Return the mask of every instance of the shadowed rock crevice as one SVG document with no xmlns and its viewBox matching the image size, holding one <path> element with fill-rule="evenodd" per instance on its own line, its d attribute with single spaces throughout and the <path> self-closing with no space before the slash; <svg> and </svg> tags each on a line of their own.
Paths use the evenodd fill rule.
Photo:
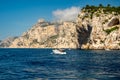
<svg viewBox="0 0 120 80">
<path fill-rule="evenodd" d="M 111 19 L 111 20 L 108 24 L 109 27 L 113 26 L 118 25 L 120 24 L 119 19 L 115 17 L 116 18 Z"/>
<path fill-rule="evenodd" d="M 77 47 L 81 48 L 82 44 L 86 44 L 89 40 L 92 29 L 93 28 L 89 25 L 86 26 L 86 29 L 84 25 L 81 26 L 83 27 L 81 27 L 77 25 L 76 28 L 78 40 L 79 46 Z"/>
</svg>

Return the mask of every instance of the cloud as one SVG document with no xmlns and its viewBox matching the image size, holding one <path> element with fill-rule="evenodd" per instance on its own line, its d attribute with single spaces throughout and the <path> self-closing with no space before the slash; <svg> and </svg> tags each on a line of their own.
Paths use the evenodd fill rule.
<svg viewBox="0 0 120 80">
<path fill-rule="evenodd" d="M 62 10 L 58 9 L 54 11 L 53 10 L 53 15 L 55 19 L 56 20 L 69 21 L 74 21 L 77 17 L 80 11 L 80 7 L 76 7 L 72 6 L 74 7 L 64 9 Z"/>
</svg>

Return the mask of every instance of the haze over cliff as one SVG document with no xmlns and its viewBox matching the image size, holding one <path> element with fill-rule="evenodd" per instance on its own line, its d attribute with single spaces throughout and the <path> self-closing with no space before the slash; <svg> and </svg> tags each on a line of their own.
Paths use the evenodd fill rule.
<svg viewBox="0 0 120 80">
<path fill-rule="evenodd" d="M 38 21 L 32 28 L 25 32 L 19 37 L 17 38 L 9 45 L 6 47 L 15 48 L 72 48 L 91 49 L 120 49 L 120 11 L 119 13 L 120 7 L 114 7 L 106 6 L 108 7 L 100 6 L 97 7 L 88 5 L 82 9 L 79 14 L 76 20 L 74 21 L 53 22 L 48 22 L 42 19 L 38 20 Z"/>
<path fill-rule="evenodd" d="M 17 37 L 9 37 L 1 41 L 0 42 L 0 48 L 4 48 L 2 47 L 6 48 L 9 47 L 12 43 Z"/>
</svg>

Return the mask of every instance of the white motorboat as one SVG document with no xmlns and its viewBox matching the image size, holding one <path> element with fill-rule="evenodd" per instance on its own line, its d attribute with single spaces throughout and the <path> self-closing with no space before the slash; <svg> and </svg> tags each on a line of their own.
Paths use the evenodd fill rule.
<svg viewBox="0 0 120 80">
<path fill-rule="evenodd" d="M 63 50 L 59 49 L 54 49 L 53 52 L 55 54 L 65 54 L 67 53 Z"/>
<path fill-rule="evenodd" d="M 110 51 L 110 49 L 105 49 L 106 51 Z"/>
</svg>

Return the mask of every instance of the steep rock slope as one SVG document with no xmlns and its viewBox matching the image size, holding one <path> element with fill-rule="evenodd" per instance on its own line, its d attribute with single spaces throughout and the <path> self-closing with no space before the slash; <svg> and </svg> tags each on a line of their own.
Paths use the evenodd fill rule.
<svg viewBox="0 0 120 80">
<path fill-rule="evenodd" d="M 69 22 L 57 23 L 53 23 L 47 22 L 43 20 L 39 20 L 37 24 L 34 25 L 31 29 L 26 32 L 22 34 L 22 36 L 15 40 L 10 47 L 15 48 L 15 47 L 18 48 L 76 48 L 77 41 L 76 34 L 76 27 L 74 22 Z"/>
<path fill-rule="evenodd" d="M 4 48 L 2 47 L 6 48 L 9 47 L 12 43 L 17 37 L 10 37 L 4 40 L 0 41 L 0 48 Z"/>
<path fill-rule="evenodd" d="M 106 13 L 106 10 L 105 12 L 103 7 L 102 9 L 99 9 L 93 12 L 92 13 L 92 9 L 91 12 L 89 10 L 91 9 L 83 9 L 79 15 L 78 14 L 77 25 L 77 30 L 79 34 L 78 33 L 78 37 L 79 41 L 78 39 L 80 46 L 80 48 L 85 49 L 120 49 L 120 14 L 119 14 L 115 12 L 114 11 L 109 13 L 110 12 Z"/>
</svg>

